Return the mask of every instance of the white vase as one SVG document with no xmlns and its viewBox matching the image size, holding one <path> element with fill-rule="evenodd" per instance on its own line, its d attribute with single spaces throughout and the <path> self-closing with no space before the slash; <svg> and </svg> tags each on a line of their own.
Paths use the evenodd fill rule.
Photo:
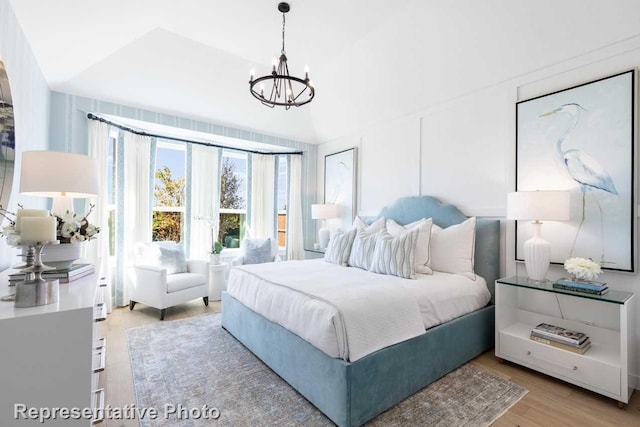
<svg viewBox="0 0 640 427">
<path fill-rule="evenodd" d="M 210 263 L 214 265 L 219 265 L 220 263 L 220 254 L 210 254 Z"/>
<path fill-rule="evenodd" d="M 45 265 L 59 269 L 68 269 L 74 261 L 80 258 L 81 254 L 81 243 L 60 243 L 62 244 L 47 245 L 43 248 L 42 255 L 42 261 Z"/>
</svg>

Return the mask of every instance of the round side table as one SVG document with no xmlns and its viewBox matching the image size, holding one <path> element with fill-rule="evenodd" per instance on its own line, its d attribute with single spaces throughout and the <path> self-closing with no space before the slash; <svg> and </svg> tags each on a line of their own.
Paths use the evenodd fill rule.
<svg viewBox="0 0 640 427">
<path fill-rule="evenodd" d="M 209 299 L 213 301 L 217 301 L 221 300 L 221 292 L 226 289 L 226 282 L 227 272 L 229 267 L 229 263 L 221 263 L 219 264 L 210 264 L 209 271 Z"/>
</svg>

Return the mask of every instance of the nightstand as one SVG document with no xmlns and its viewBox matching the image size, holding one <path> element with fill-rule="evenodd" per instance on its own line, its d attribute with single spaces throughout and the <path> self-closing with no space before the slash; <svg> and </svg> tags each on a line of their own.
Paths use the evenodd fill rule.
<svg viewBox="0 0 640 427">
<path fill-rule="evenodd" d="M 227 276 L 229 268 L 229 263 L 221 263 L 219 264 L 210 264 L 209 271 L 209 296 L 210 300 L 215 301 L 220 301 L 222 291 L 226 289 Z"/>
<path fill-rule="evenodd" d="M 317 249 L 305 248 L 305 259 L 312 259 L 323 258 L 325 254 L 326 250 L 327 249 Z"/>
<path fill-rule="evenodd" d="M 621 407 L 628 403 L 635 385 L 635 379 L 630 372 L 630 367 L 636 367 L 635 325 L 636 299 L 633 293 L 612 290 L 601 296 L 552 288 L 552 282 L 535 282 L 525 277 L 514 276 L 496 280 L 496 324 L 495 353 L 497 357 L 522 365 L 617 400 Z M 530 340 L 530 332 L 535 326 L 543 322 L 587 334 L 592 342 L 591 348 L 582 355 Z"/>
</svg>

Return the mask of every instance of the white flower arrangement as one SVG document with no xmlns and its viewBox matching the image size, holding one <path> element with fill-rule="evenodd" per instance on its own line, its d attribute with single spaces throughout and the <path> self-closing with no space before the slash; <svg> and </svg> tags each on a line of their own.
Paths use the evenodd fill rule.
<svg viewBox="0 0 640 427">
<path fill-rule="evenodd" d="M 220 254 L 224 247 L 217 239 L 219 224 L 219 218 L 211 216 L 194 216 L 194 219 L 198 220 L 202 220 L 207 222 L 209 226 L 211 235 L 211 245 L 210 254 Z"/>
<path fill-rule="evenodd" d="M 60 243 L 78 243 L 92 240 L 100 232 L 100 228 L 88 222 L 87 218 L 95 206 L 92 204 L 89 211 L 83 217 L 68 211 L 62 216 L 54 214 L 57 220 L 57 237 Z M 0 210 L 0 214 L 9 220 L 10 224 L 2 228 L 0 234 L 7 239 L 7 244 L 11 246 L 20 246 L 20 233 L 17 232 L 15 226 L 15 219 L 16 215 L 5 210 Z"/>
<path fill-rule="evenodd" d="M 79 243 L 92 240 L 100 231 L 100 228 L 88 222 L 87 218 L 95 206 L 90 204 L 90 209 L 88 213 L 82 216 L 76 214 L 68 211 L 62 216 L 55 214 L 57 221 L 57 236 L 61 244 L 62 243 Z"/>
<path fill-rule="evenodd" d="M 566 260 L 564 264 L 564 269 L 575 278 L 583 280 L 595 280 L 602 272 L 600 264 L 590 259 L 575 257 Z"/>
</svg>

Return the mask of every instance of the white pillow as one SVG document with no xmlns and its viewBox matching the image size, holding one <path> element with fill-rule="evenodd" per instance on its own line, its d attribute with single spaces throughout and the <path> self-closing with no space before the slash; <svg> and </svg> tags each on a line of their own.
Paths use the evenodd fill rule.
<svg viewBox="0 0 640 427">
<path fill-rule="evenodd" d="M 391 235 L 395 237 L 400 235 L 415 228 L 419 229 L 415 252 L 415 267 L 416 273 L 429 274 L 434 274 L 430 266 L 430 245 L 432 225 L 432 218 L 418 220 L 404 226 L 400 225 L 391 219 L 387 220 L 386 225 L 387 230 Z"/>
<path fill-rule="evenodd" d="M 348 262 L 349 266 L 369 270 L 373 257 L 377 239 L 380 232 L 378 231 L 368 231 L 365 229 L 359 229 L 356 234 L 351 250 Z"/>
<path fill-rule="evenodd" d="M 325 252 L 325 261 L 339 265 L 346 266 L 348 262 L 351 250 L 356 233 L 356 229 L 355 228 L 346 232 L 338 230 L 331 237 Z"/>
<path fill-rule="evenodd" d="M 431 261 L 430 265 L 433 270 L 464 275 L 475 281 L 474 264 L 475 232 L 476 218 L 473 217 L 459 224 L 453 225 L 444 229 L 434 224 L 432 228 L 430 247 L 431 247 Z"/>
<path fill-rule="evenodd" d="M 148 265 L 166 269 L 166 274 L 184 273 L 188 271 L 185 256 L 182 245 L 172 241 L 157 241 L 159 242 L 141 243 L 137 243 L 134 249 L 135 253 L 135 263 L 138 265 Z"/>
<path fill-rule="evenodd" d="M 420 229 L 416 228 L 395 237 L 386 231 L 381 231 L 377 239 L 372 263 L 370 271 L 377 273 L 392 275 L 404 278 L 415 279 L 415 247 Z"/>
<path fill-rule="evenodd" d="M 357 215 L 353 223 L 353 227 L 359 230 L 362 229 L 373 232 L 376 232 L 385 229 L 385 217 L 382 217 L 373 222 L 372 224 L 368 225 L 359 217 Z"/>
</svg>

